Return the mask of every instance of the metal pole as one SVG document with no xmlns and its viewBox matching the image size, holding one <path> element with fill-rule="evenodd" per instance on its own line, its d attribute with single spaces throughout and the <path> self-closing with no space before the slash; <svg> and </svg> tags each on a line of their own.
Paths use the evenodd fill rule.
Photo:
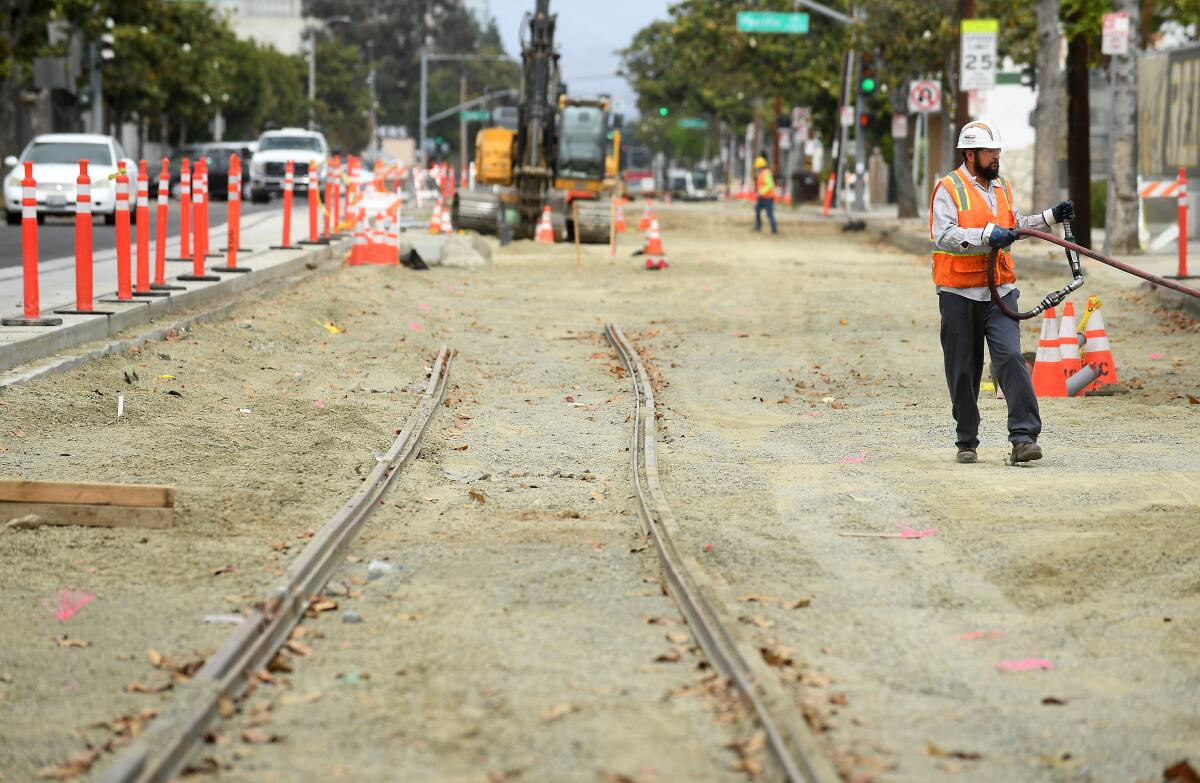
<svg viewBox="0 0 1200 783">
<path fill-rule="evenodd" d="M 103 101 L 100 69 L 99 64 L 99 45 L 93 41 L 89 46 L 90 73 L 91 81 L 92 123 L 92 133 L 100 134 L 104 133 L 102 124 L 103 118 Z"/>
<path fill-rule="evenodd" d="M 459 112 L 460 121 L 460 140 L 459 173 L 460 180 L 466 174 L 468 169 L 467 156 L 467 123 L 461 111 Z M 465 103 L 467 99 L 467 80 L 465 73 L 460 75 L 460 104 Z"/>
<path fill-rule="evenodd" d="M 315 113 L 316 83 L 316 34 L 310 31 L 309 38 L 308 85 L 308 126 L 309 130 L 315 130 L 316 126 Z"/>
<path fill-rule="evenodd" d="M 419 142 L 420 146 L 418 157 L 423 165 L 427 165 L 428 161 L 426 156 L 427 110 L 428 54 L 422 50 L 420 66 L 420 95 Z"/>
<path fill-rule="evenodd" d="M 1110 252 L 1110 241 L 1113 225 L 1115 182 L 1115 177 L 1112 165 L 1114 146 L 1115 126 L 1114 108 L 1115 104 L 1115 96 L 1116 56 L 1110 56 L 1109 65 L 1109 98 L 1110 104 L 1108 108 L 1108 153 L 1107 158 L 1109 162 L 1108 173 L 1106 180 L 1106 200 L 1104 238 L 1102 253 L 1107 256 Z"/>
<path fill-rule="evenodd" d="M 865 112 L 866 104 L 864 96 L 858 90 L 855 107 L 855 173 L 856 173 L 854 210 L 860 212 L 866 211 L 864 199 L 866 163 L 866 146 L 865 133 L 857 119 Z M 857 73 L 854 81 L 857 83 Z"/>
<path fill-rule="evenodd" d="M 844 185 L 846 162 L 847 158 L 848 128 L 841 121 L 841 108 L 849 105 L 851 84 L 856 66 L 856 54 L 852 48 L 847 54 L 847 68 L 841 104 L 839 108 L 839 134 L 836 191 L 835 191 L 839 206 L 848 209 Z"/>
<path fill-rule="evenodd" d="M 376 85 L 377 78 L 375 62 L 373 52 L 373 40 L 367 40 L 369 67 L 368 82 L 370 89 L 370 98 L 371 102 L 369 114 L 370 131 L 371 135 L 368 150 L 374 155 L 378 150 L 377 113 L 377 107 L 378 103 Z"/>
</svg>

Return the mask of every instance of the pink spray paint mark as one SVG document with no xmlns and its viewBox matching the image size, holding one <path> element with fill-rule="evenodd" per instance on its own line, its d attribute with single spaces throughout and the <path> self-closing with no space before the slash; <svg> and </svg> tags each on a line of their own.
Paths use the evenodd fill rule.
<svg viewBox="0 0 1200 783">
<path fill-rule="evenodd" d="M 1164 354 L 1158 353 L 1150 353 L 1148 357 L 1152 360 L 1159 360 L 1164 358 Z"/>
<path fill-rule="evenodd" d="M 427 303 L 419 303 L 417 307 L 421 310 L 426 311 L 430 310 L 430 305 Z"/>
<path fill-rule="evenodd" d="M 807 416 L 812 417 L 818 417 L 821 415 L 819 411 L 811 411 L 806 414 Z"/>
<path fill-rule="evenodd" d="M 318 410 L 325 409 L 327 404 L 325 400 L 321 399 L 317 399 L 312 402 L 313 407 Z"/>
<path fill-rule="evenodd" d="M 423 331 L 424 327 L 418 322 L 411 322 L 407 325 L 412 331 L 419 332 Z"/>
<path fill-rule="evenodd" d="M 1040 658 L 1028 658 L 1030 659 L 1012 660 L 1001 661 L 995 664 L 995 668 L 1002 671 L 1051 670 L 1055 668 L 1052 662 L 1046 659 Z"/>
<path fill-rule="evenodd" d="M 745 314 L 746 310 L 742 307 L 738 307 L 731 310 L 731 314 L 735 316 L 741 316 Z"/>
<path fill-rule="evenodd" d="M 750 336 L 749 333 L 733 330 L 735 331 L 731 331 L 731 335 L 736 338 L 745 338 Z"/>
<path fill-rule="evenodd" d="M 67 588 L 63 588 L 59 597 L 57 609 L 51 608 L 48 601 L 43 601 L 43 606 L 49 611 L 61 622 L 67 621 L 84 607 L 95 599 L 95 595 L 82 591 L 73 591 Z"/>
<path fill-rule="evenodd" d="M 906 525 L 901 525 L 899 529 L 901 538 L 910 539 L 920 539 L 934 536 L 938 531 L 934 528 L 917 529 Z"/>
<path fill-rule="evenodd" d="M 838 460 L 838 464 L 847 465 L 864 463 L 867 457 L 867 452 L 863 450 L 856 455 L 850 455 Z"/>
<path fill-rule="evenodd" d="M 702 288 L 704 292 L 708 293 L 712 293 L 713 289 L 711 285 L 704 285 Z"/>
<path fill-rule="evenodd" d="M 1004 631 L 996 629 L 982 630 L 967 632 L 957 638 L 963 640 L 996 639 L 1004 637 Z"/>
</svg>

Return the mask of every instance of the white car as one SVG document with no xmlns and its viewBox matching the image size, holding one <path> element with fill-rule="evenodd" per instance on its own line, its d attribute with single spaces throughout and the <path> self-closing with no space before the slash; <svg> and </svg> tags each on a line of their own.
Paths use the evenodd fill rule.
<svg viewBox="0 0 1200 783">
<path fill-rule="evenodd" d="M 260 137 L 250 165 L 250 193 L 252 201 L 259 203 L 267 202 L 272 194 L 281 193 L 286 171 L 286 164 L 290 159 L 294 165 L 294 187 L 296 191 L 306 190 L 308 170 L 311 162 L 315 161 L 318 167 L 318 179 L 324 180 L 326 160 L 329 156 L 329 148 L 323 133 L 299 128 L 285 128 L 264 132 Z"/>
<path fill-rule="evenodd" d="M 21 223 L 22 182 L 24 175 L 24 162 L 33 162 L 33 176 L 37 184 L 36 192 L 39 223 L 47 215 L 74 215 L 77 178 L 79 174 L 79 161 L 84 158 L 89 162 L 88 173 L 91 180 L 91 197 L 93 214 L 102 214 L 109 225 L 115 224 L 115 179 L 111 179 L 122 160 L 131 177 L 136 177 L 137 167 L 114 137 L 98 134 L 45 134 L 36 137 L 27 145 L 20 157 L 8 156 L 3 163 L 11 169 L 4 178 L 4 198 L 7 224 L 16 225 Z"/>
</svg>

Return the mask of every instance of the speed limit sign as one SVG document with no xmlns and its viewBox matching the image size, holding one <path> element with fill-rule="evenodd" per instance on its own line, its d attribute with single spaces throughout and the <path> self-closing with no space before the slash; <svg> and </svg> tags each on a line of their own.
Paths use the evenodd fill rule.
<svg viewBox="0 0 1200 783">
<path fill-rule="evenodd" d="M 997 43 L 999 24 L 998 20 L 977 18 L 961 20 L 960 75 L 959 90 L 964 91 L 992 89 L 995 85 L 997 64 Z"/>
<path fill-rule="evenodd" d="M 910 113 L 930 113 L 940 110 L 942 101 L 941 87 L 940 82 L 932 80 L 911 81 L 908 97 L 908 109 Z"/>
</svg>

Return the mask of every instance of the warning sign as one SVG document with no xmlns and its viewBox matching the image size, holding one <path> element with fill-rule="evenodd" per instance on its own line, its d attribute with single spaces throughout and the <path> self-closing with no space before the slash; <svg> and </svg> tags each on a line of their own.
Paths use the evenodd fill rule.
<svg viewBox="0 0 1200 783">
<path fill-rule="evenodd" d="M 942 101 L 941 82 L 930 80 L 911 81 L 908 99 L 908 108 L 910 113 L 930 113 L 940 110 Z"/>
</svg>

